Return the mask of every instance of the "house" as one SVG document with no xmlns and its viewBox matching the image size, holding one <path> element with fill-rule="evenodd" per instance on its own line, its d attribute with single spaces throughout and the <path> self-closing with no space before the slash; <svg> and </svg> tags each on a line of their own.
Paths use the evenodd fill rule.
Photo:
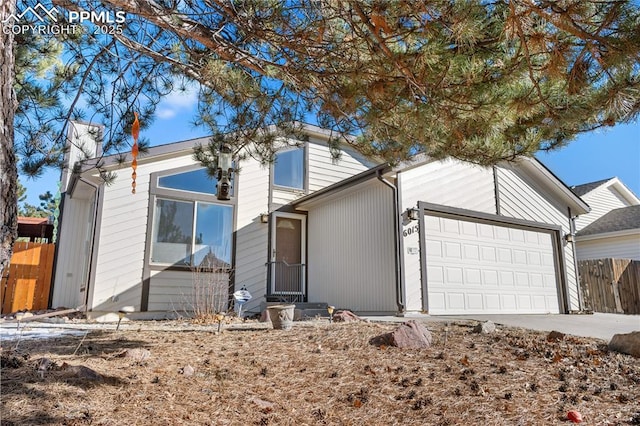
<svg viewBox="0 0 640 426">
<path fill-rule="evenodd" d="M 328 131 L 305 124 L 308 141 L 279 151 L 273 164 L 265 166 L 250 157 L 240 163 L 233 180 L 231 201 L 217 200 L 215 186 L 192 156 L 193 145 L 206 142 L 206 138 L 153 147 L 138 161 L 136 194 L 131 194 L 130 161 L 120 165 L 116 157 L 103 157 L 104 166 L 120 175 L 111 185 L 104 185 L 90 161 L 63 177 L 64 199 L 52 306 L 73 306 L 83 302 L 94 317 L 130 304 L 140 316 L 156 317 L 186 309 L 193 284 L 193 268 L 214 262 L 218 279 L 228 282 L 232 289 L 247 288 L 254 296 L 244 310 L 258 312 L 266 301 L 322 302 L 361 313 L 445 314 L 478 313 L 567 313 L 581 309 L 573 245 L 568 237 L 575 217 L 590 211 L 587 205 L 536 159 L 524 159 L 491 167 L 481 167 L 451 159 L 437 160 L 421 157 L 395 167 L 368 159 L 344 145 L 338 161 L 330 154 Z M 74 123 L 71 138 L 80 142 L 90 125 Z M 72 147 L 67 157 L 73 166 L 80 152 Z"/>
<path fill-rule="evenodd" d="M 23 241 L 25 240 L 33 242 L 53 242 L 53 233 L 54 226 L 52 222 L 49 218 L 33 217 L 28 217 L 18 216 L 18 236 L 19 240 Z"/>
<path fill-rule="evenodd" d="M 614 258 L 640 260 L 640 199 L 616 177 L 571 187 L 573 191 L 583 199 L 591 208 L 590 213 L 580 216 L 576 221 L 576 228 L 577 256 L 578 260 Z"/>
</svg>

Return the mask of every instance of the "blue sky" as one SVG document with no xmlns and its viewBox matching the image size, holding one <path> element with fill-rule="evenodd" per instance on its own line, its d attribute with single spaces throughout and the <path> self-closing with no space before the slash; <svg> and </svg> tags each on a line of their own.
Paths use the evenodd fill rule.
<svg viewBox="0 0 640 426">
<path fill-rule="evenodd" d="M 569 186 L 590 182 L 616 176 L 620 178 L 635 194 L 640 196 L 640 122 L 635 122 L 589 133 L 582 135 L 565 147 L 551 153 L 541 153 L 537 156 L 543 163 Z M 194 129 L 190 123 L 195 113 L 197 98 L 195 91 L 189 91 L 185 93 L 174 93 L 164 99 L 158 106 L 156 119 L 149 129 L 145 129 L 140 135 L 149 139 L 154 146 L 207 135 L 203 129 Z M 58 170 L 49 170 L 40 178 L 35 180 L 21 177 L 21 181 L 27 188 L 27 202 L 34 205 L 39 205 L 38 195 L 48 190 L 55 194 L 57 180 L 61 174 Z"/>
</svg>

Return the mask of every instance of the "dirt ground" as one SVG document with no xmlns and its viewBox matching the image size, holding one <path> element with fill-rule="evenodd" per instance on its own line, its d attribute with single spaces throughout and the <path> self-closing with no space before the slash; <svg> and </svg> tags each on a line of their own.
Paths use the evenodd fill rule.
<svg viewBox="0 0 640 426">
<path fill-rule="evenodd" d="M 180 324 L 152 331 L 132 324 L 119 331 L 92 331 L 86 335 L 42 340 L 2 341 L 1 425 L 326 425 L 541 425 L 568 424 L 567 411 L 578 410 L 588 425 L 640 425 L 640 359 L 607 351 L 604 341 L 566 336 L 558 341 L 548 341 L 549 334 L 501 327 L 492 334 L 473 334 L 471 323 L 428 323 L 433 338 L 433 347 L 420 350 L 370 345 L 369 339 L 398 327 L 394 324 L 358 323 L 329 323 L 326 319 L 296 324 L 292 331 L 274 330 L 261 323 L 245 323 L 243 329 L 227 329 L 218 334 L 213 327 L 188 326 L 188 331 L 180 331 Z"/>
</svg>

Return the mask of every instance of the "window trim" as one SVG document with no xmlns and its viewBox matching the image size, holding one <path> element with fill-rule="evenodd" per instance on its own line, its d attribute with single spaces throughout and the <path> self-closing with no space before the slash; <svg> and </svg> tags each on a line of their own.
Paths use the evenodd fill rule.
<svg viewBox="0 0 640 426">
<path fill-rule="evenodd" d="M 303 179 L 302 188 L 298 188 L 280 185 L 275 184 L 275 160 L 270 167 L 270 182 L 272 189 L 288 192 L 301 193 L 299 192 L 308 193 L 309 191 L 309 143 L 305 142 L 299 146 L 287 146 L 282 149 L 277 150 L 275 154 L 299 149 L 303 150 Z"/>
</svg>

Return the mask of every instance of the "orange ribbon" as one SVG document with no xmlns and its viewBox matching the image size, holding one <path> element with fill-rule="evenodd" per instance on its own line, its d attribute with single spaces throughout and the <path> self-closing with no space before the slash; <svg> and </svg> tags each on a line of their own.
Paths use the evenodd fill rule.
<svg viewBox="0 0 640 426">
<path fill-rule="evenodd" d="M 136 179 L 137 175 L 136 171 L 137 167 L 137 158 L 139 150 L 137 141 L 138 141 L 139 134 L 140 128 L 140 124 L 138 119 L 138 115 L 135 111 L 134 114 L 135 118 L 132 127 L 132 135 L 134 142 L 131 150 L 132 158 L 132 170 L 133 168 L 132 177 L 132 193 L 135 194 L 136 190 Z"/>
</svg>

